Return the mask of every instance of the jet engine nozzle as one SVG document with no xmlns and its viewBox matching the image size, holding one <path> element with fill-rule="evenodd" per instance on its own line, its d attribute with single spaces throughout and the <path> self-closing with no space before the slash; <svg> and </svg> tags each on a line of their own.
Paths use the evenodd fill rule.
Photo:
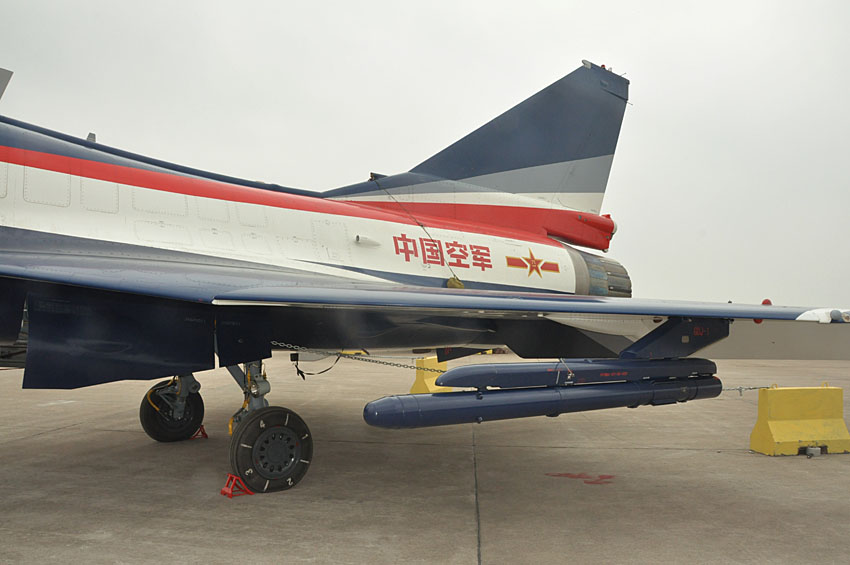
<svg viewBox="0 0 850 565">
<path fill-rule="evenodd" d="M 581 295 L 611 296 L 620 297 L 632 297 L 632 286 L 627 270 L 618 261 L 584 252 L 563 243 L 571 257 L 576 275 L 576 288 L 575 293 Z"/>
</svg>

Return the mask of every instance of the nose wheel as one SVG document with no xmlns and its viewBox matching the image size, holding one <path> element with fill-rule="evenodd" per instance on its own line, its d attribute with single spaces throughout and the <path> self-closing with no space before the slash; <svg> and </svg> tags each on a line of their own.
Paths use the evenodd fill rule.
<svg viewBox="0 0 850 565">
<path fill-rule="evenodd" d="M 312 459 L 313 443 L 309 429 L 306 424 L 295 412 L 283 407 L 272 406 L 259 409 L 248 413 L 240 422 L 231 439 L 230 452 L 230 460 L 233 473 L 241 478 L 249 488 L 255 492 L 271 492 L 289 489 L 297 484 L 307 472 Z"/>
<path fill-rule="evenodd" d="M 141 401 L 139 417 L 142 427 L 149 437 L 160 442 L 172 442 L 186 440 L 192 437 L 202 424 L 204 416 L 204 403 L 198 391 L 200 385 L 189 375 L 160 382 L 149 390 Z"/>
</svg>

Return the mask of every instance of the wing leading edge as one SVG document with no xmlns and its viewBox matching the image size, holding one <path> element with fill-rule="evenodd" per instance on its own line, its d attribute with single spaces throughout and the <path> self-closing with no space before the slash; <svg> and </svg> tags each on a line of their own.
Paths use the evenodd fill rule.
<svg viewBox="0 0 850 565">
<path fill-rule="evenodd" d="M 370 309 L 377 308 L 449 313 L 473 317 L 512 314 L 528 315 L 583 314 L 618 316 L 650 316 L 737 319 L 761 319 L 831 323 L 850 322 L 850 310 L 835 308 L 817 308 L 678 301 L 536 293 L 515 293 L 511 292 L 403 286 L 371 287 L 365 286 L 358 288 L 337 285 L 330 287 L 263 287 L 236 290 L 216 295 L 212 303 L 217 306 L 291 306 L 321 308 Z"/>
</svg>

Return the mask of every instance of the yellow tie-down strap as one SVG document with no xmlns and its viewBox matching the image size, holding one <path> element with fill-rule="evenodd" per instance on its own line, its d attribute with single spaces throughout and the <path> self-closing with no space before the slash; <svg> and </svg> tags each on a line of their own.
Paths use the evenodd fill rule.
<svg viewBox="0 0 850 565">
<path fill-rule="evenodd" d="M 808 447 L 827 447 L 827 453 L 850 453 L 850 434 L 843 418 L 843 389 L 839 387 L 831 387 L 825 383 L 819 387 L 790 387 L 782 388 L 775 386 L 759 390 L 757 421 L 750 437 L 750 450 L 772 456 L 779 455 L 798 455 Z"/>
</svg>

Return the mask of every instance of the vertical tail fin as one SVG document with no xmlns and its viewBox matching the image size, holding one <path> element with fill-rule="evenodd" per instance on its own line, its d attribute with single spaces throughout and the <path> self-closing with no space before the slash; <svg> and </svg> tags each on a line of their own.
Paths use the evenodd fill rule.
<svg viewBox="0 0 850 565">
<path fill-rule="evenodd" d="M 583 61 L 583 66 L 514 107 L 405 173 L 389 176 L 373 174 L 369 181 L 326 192 L 322 196 L 399 212 L 409 216 L 448 218 L 465 222 L 470 226 L 485 224 L 526 231 L 605 251 L 616 228 L 610 217 L 599 215 L 627 102 L 629 81 L 602 67 Z"/>
<path fill-rule="evenodd" d="M 12 72 L 6 69 L 0 68 L 0 97 L 1 99 L 9 82 L 13 74 Z"/>
<path fill-rule="evenodd" d="M 583 61 L 583 66 L 502 114 L 417 166 L 410 172 L 457 181 L 505 192 L 544 200 L 549 204 L 598 213 L 607 183 L 628 97 L 629 81 L 602 67 Z"/>
</svg>

